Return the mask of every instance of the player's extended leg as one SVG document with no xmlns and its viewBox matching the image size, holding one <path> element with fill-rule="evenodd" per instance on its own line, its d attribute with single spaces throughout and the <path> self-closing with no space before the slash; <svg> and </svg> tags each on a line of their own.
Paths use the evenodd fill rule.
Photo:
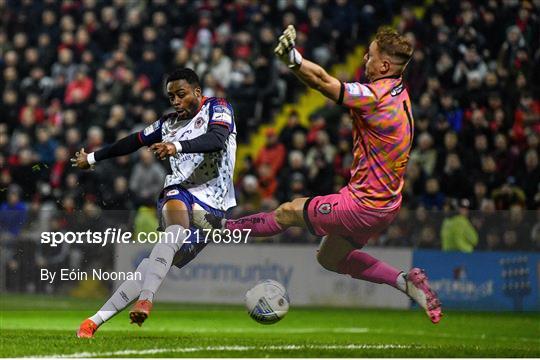
<svg viewBox="0 0 540 360">
<path fill-rule="evenodd" d="M 155 245 L 150 255 L 146 273 L 140 294 L 139 299 L 132 308 L 129 315 L 132 322 L 141 326 L 148 316 L 152 308 L 152 301 L 156 293 L 172 265 L 175 255 L 181 248 L 188 233 L 184 230 L 189 228 L 189 214 L 188 209 L 183 201 L 177 200 L 168 200 L 163 207 L 163 215 L 166 229 L 160 242 Z"/>
<path fill-rule="evenodd" d="M 356 248 L 347 240 L 342 237 L 334 235 L 329 235 L 324 237 L 318 252 L 317 257 L 318 262 L 327 270 L 343 274 L 347 274 L 354 278 L 368 281 L 376 283 L 384 283 L 405 291 L 405 280 L 399 276 L 403 272 L 387 264 Z"/>
<path fill-rule="evenodd" d="M 99 327 L 115 315 L 120 312 L 140 296 L 143 284 L 146 274 L 147 265 L 149 260 L 146 258 L 141 261 L 135 272 L 142 275 L 133 280 L 126 280 L 118 287 L 114 293 L 100 309 L 97 313 L 82 322 L 77 332 L 78 338 L 92 338 Z M 197 256 L 197 254 L 206 246 L 205 242 L 192 244 L 183 244 L 180 250 L 175 255 L 173 261 L 173 265 L 181 268 L 186 265 Z"/>
<path fill-rule="evenodd" d="M 276 235 L 284 231 L 291 226 L 305 227 L 306 225 L 303 216 L 303 212 L 304 206 L 308 198 L 299 198 L 292 201 L 281 204 L 275 211 L 267 213 L 259 213 L 232 220 L 221 219 L 211 214 L 204 210 L 199 206 L 195 204 L 193 208 L 193 221 L 195 226 L 205 229 L 226 229 L 230 230 L 241 229 L 251 229 L 250 235 L 256 237 L 264 237 Z"/>
<path fill-rule="evenodd" d="M 440 321 L 442 314 L 439 302 L 436 295 L 430 288 L 425 275 L 420 269 L 414 268 L 407 274 L 357 249 L 348 241 L 342 237 L 335 235 L 328 235 L 323 240 L 317 256 L 319 263 L 328 270 L 344 274 L 348 274 L 354 278 L 360 279 L 376 283 L 384 283 L 394 287 L 404 292 L 416 301 L 425 309 L 432 322 L 436 323 Z M 251 229 L 251 236 L 270 236 L 278 234 L 291 226 L 307 227 L 304 210 L 308 198 L 301 198 L 282 204 L 276 211 L 269 213 L 261 213 L 234 220 L 222 220 L 205 211 L 200 208 L 194 207 L 194 222 L 195 226 L 206 229 Z"/>
<path fill-rule="evenodd" d="M 418 303 L 426 312 L 432 322 L 437 323 L 440 321 L 442 314 L 440 303 L 436 295 L 431 289 L 427 281 L 427 278 L 422 270 L 415 268 L 411 269 L 407 274 L 378 259 L 356 248 L 349 241 L 339 236 L 329 235 L 324 237 L 317 255 L 318 262 L 327 270 L 343 274 L 347 274 L 354 278 L 381 284 L 382 283 L 387 284 L 404 292 Z"/>
<path fill-rule="evenodd" d="M 128 306 L 133 301 L 139 296 L 141 291 L 148 264 L 148 258 L 144 258 L 135 270 L 136 275 L 133 280 L 127 280 L 122 283 L 100 309 L 97 313 L 82 322 L 77 332 L 77 337 L 82 338 L 92 338 L 98 327 Z"/>
</svg>

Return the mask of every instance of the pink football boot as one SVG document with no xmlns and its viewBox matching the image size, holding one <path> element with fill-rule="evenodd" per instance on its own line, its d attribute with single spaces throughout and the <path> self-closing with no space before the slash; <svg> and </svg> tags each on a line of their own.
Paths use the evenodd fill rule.
<svg viewBox="0 0 540 360">
<path fill-rule="evenodd" d="M 438 298 L 437 294 L 433 291 L 429 285 L 427 277 L 424 271 L 418 268 L 412 268 L 406 276 L 406 293 L 420 305 L 425 310 L 431 321 L 435 324 L 441 320 L 442 315 L 441 303 Z"/>
</svg>

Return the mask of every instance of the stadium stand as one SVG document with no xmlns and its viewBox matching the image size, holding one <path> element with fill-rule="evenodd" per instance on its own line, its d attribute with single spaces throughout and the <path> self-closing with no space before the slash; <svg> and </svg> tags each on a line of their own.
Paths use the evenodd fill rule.
<svg viewBox="0 0 540 360">
<path fill-rule="evenodd" d="M 292 104 L 286 125 L 281 131 L 267 130 L 265 145 L 254 158 L 237 159 L 242 169 L 236 181 L 239 205 L 230 216 L 271 208 L 289 198 L 334 192 L 346 183 L 351 159 L 351 116 L 333 104 L 324 105 L 309 116 L 309 126 L 302 125 L 293 104 L 305 87 L 275 60 L 273 50 L 276 35 L 291 22 L 298 28 L 298 50 L 325 67 L 341 62 L 360 44 L 365 44 L 377 27 L 399 15 L 397 28 L 415 42 L 415 53 L 405 77 L 414 105 L 415 139 L 404 191 L 404 202 L 400 216 L 385 234 L 373 240 L 373 245 L 439 248 L 448 245 L 452 226 L 466 222 L 477 235 L 472 249 L 540 250 L 540 162 L 540 1 L 435 1 L 426 4 L 424 17 L 418 18 L 412 9 L 423 1 L 353 1 L 343 0 L 287 1 L 174 1 L 155 0 L 143 2 L 119 1 L 0 1 L 0 68 L 2 74 L 0 116 L 0 222 L 4 247 L 12 257 L 7 264 L 8 278 L 21 285 L 16 276 L 32 276 L 32 271 L 16 272 L 21 256 L 35 256 L 35 266 L 73 261 L 83 264 L 98 261 L 106 266 L 113 261 L 109 251 L 92 248 L 67 249 L 67 244 L 44 253 L 29 239 L 42 229 L 75 229 L 98 217 L 101 211 L 127 210 L 109 218 L 110 223 L 144 227 L 153 221 L 152 209 L 168 165 L 142 153 L 102 163 L 94 172 L 72 171 L 68 158 L 82 146 L 89 152 L 154 122 L 163 112 L 170 111 L 163 92 L 164 74 L 177 67 L 191 67 L 202 77 L 205 96 L 227 96 L 236 110 L 239 139 L 243 142 L 264 123 L 267 127 L 284 103 Z M 313 242 L 317 239 L 302 231 L 292 229 L 277 242 Z M 364 80 L 360 67 L 352 80 Z M 26 226 L 27 218 L 40 219 Z"/>
</svg>

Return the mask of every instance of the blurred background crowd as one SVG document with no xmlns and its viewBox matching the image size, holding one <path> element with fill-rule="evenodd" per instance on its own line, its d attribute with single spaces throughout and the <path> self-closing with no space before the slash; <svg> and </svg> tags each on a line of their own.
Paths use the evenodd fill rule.
<svg viewBox="0 0 540 360">
<path fill-rule="evenodd" d="M 401 215 L 386 233 L 373 240 L 374 245 L 407 246 L 465 251 L 484 250 L 540 250 L 540 1 L 497 0 L 481 1 L 405 1 L 296 0 L 264 1 L 235 0 L 67 1 L 0 0 L 0 95 L 0 227 L 3 245 L 11 249 L 10 271 L 17 268 L 17 255 L 35 253 L 37 264 L 59 264 L 78 254 L 78 262 L 98 257 L 104 264 L 112 261 L 111 251 L 61 247 L 45 250 L 21 239 L 45 230 L 87 229 L 89 221 L 100 228 L 122 224 L 137 231 L 154 230 L 156 221 L 154 205 L 169 165 L 157 160 L 147 150 L 101 163 L 92 172 L 72 170 L 68 159 L 83 146 L 89 152 L 149 125 L 171 109 L 164 94 L 164 76 L 176 67 L 191 67 L 201 76 L 204 95 L 225 97 L 234 105 L 239 141 L 244 143 L 261 124 L 271 122 L 284 103 L 292 103 L 305 88 L 273 55 L 276 38 L 289 23 L 297 26 L 298 48 L 303 55 L 327 68 L 343 61 L 357 45 L 365 45 L 378 26 L 400 16 L 396 27 L 414 43 L 415 53 L 404 77 L 414 106 L 415 138 L 407 173 Z M 238 203 L 231 216 L 273 208 L 281 202 L 300 196 L 333 193 L 346 184 L 352 159 L 351 119 L 346 110 L 330 103 L 310 115 L 309 126 L 303 126 L 293 109 L 283 130 L 267 130 L 266 144 L 254 158 L 236 159 L 244 168 L 236 180 Z M 318 240 L 301 230 L 294 230 L 272 241 L 312 243 Z M 424 5 L 427 11 L 421 19 L 412 9 Z M 365 81 L 361 67 L 353 78 L 346 81 Z"/>
</svg>

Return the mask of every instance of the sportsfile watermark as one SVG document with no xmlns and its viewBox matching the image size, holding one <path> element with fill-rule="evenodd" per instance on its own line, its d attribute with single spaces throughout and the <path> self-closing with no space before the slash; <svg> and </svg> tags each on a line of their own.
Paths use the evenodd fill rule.
<svg viewBox="0 0 540 360">
<path fill-rule="evenodd" d="M 133 244 L 138 243 L 142 244 L 175 243 L 190 244 L 195 243 L 236 244 L 246 244 L 252 229 L 236 229 L 232 230 L 226 229 L 219 230 L 205 229 L 180 229 L 177 231 L 155 232 L 140 232 L 135 235 L 131 232 L 118 228 L 108 228 L 103 231 L 96 231 L 88 230 L 86 231 L 42 232 L 40 238 L 40 243 L 54 247 L 64 244 L 91 244 L 104 247 L 110 244 Z"/>
</svg>

